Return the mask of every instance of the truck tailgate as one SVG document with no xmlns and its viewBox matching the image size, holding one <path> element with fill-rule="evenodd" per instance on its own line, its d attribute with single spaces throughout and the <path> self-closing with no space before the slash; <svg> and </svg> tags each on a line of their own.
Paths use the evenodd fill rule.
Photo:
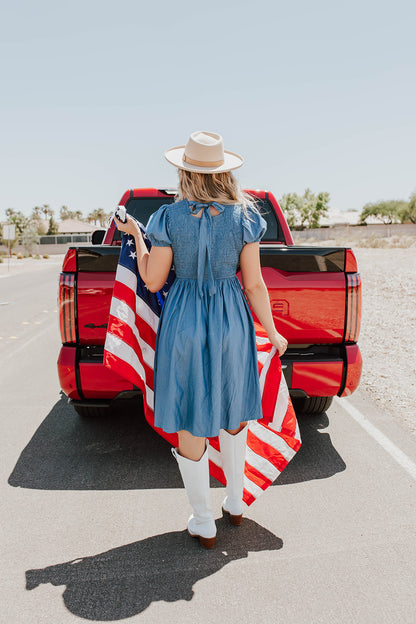
<svg viewBox="0 0 416 624">
<path fill-rule="evenodd" d="M 290 344 L 300 345 L 342 343 L 345 339 L 347 316 L 354 317 L 359 324 L 360 312 L 360 279 L 358 273 L 353 273 L 357 292 L 354 300 L 347 301 L 350 283 L 345 270 L 345 249 L 337 247 L 321 248 L 273 244 L 260 246 L 263 278 L 268 288 L 273 313 L 278 331 L 284 335 Z M 120 251 L 119 246 L 97 245 L 98 246 L 77 248 L 77 312 L 79 344 L 104 345 L 116 268 Z M 353 335 L 356 342 L 359 331 L 359 325 Z M 356 308 L 351 311 L 351 304 Z M 238 276 L 241 282 L 241 276 L 239 271 Z"/>
</svg>

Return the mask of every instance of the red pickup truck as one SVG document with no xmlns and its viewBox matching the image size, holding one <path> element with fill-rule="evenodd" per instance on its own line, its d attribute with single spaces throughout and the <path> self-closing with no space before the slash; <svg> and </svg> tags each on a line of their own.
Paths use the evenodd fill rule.
<svg viewBox="0 0 416 624">
<path fill-rule="evenodd" d="M 360 329 L 361 307 L 361 281 L 353 251 L 349 248 L 295 245 L 282 210 L 271 192 L 256 190 L 246 190 L 259 199 L 261 211 L 269 226 L 260 244 L 260 254 L 263 277 L 269 292 L 276 328 L 288 341 L 288 348 L 281 357 L 282 367 L 293 404 L 298 413 L 319 414 L 327 410 L 335 395 L 341 397 L 351 395 L 358 386 L 362 368 L 362 358 L 357 342 Z M 98 230 L 93 233 L 92 246 L 69 247 L 64 260 L 59 280 L 58 301 L 62 345 L 57 363 L 61 388 L 78 413 L 83 416 L 98 415 L 117 405 L 124 399 L 136 399 L 142 393 L 138 387 L 119 376 L 103 365 L 103 353 L 111 299 L 121 244 L 122 234 L 111 219 L 106 230 Z M 145 225 L 151 214 L 162 205 L 173 202 L 176 189 L 147 189 L 127 190 L 120 202 L 128 213 Z"/>
</svg>

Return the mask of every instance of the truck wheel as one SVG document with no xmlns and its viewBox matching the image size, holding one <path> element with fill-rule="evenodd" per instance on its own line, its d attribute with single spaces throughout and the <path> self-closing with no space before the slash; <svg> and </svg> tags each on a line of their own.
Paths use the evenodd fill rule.
<svg viewBox="0 0 416 624">
<path fill-rule="evenodd" d="M 333 398 L 332 396 L 330 397 L 310 397 L 304 398 L 296 397 L 292 398 L 293 407 L 297 413 L 308 415 L 319 415 L 327 411 L 332 402 Z"/>
<path fill-rule="evenodd" d="M 79 415 L 83 418 L 100 418 L 105 417 L 109 415 L 109 407 L 90 406 L 78 405 L 74 405 L 74 408 Z"/>
</svg>

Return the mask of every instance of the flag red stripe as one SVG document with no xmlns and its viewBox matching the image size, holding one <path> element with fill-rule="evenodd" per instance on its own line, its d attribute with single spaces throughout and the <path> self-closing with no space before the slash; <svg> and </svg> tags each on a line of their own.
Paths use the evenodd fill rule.
<svg viewBox="0 0 416 624">
<path fill-rule="evenodd" d="M 273 483 L 268 479 L 256 468 L 250 464 L 246 460 L 245 467 L 245 476 L 259 487 L 264 490 Z"/>
<path fill-rule="evenodd" d="M 281 427 L 281 434 L 290 437 L 294 438 L 296 434 L 297 418 L 290 397 L 289 398 L 289 402 L 288 409 L 283 420 Z"/>
<path fill-rule="evenodd" d="M 282 434 L 280 432 L 279 437 L 284 440 L 289 447 L 296 451 L 299 450 L 299 449 L 301 445 L 300 441 L 293 437 L 294 436 Z"/>
<path fill-rule="evenodd" d="M 120 358 L 105 350 L 104 353 L 104 359 L 103 361 L 104 365 L 109 367 L 123 378 L 127 380 L 136 385 L 144 392 L 144 382 L 135 369 L 129 364 Z"/>
<path fill-rule="evenodd" d="M 154 387 L 154 371 L 144 360 L 141 348 L 133 331 L 129 324 L 110 314 L 109 319 L 109 333 L 119 338 L 134 351 L 143 367 L 145 372 L 146 384 L 153 389 Z"/>
<path fill-rule="evenodd" d="M 220 448 L 218 436 L 211 438 L 209 438 L 209 442 L 212 447 L 219 452 L 220 450 Z"/>
<path fill-rule="evenodd" d="M 250 505 L 256 500 L 254 496 L 244 488 L 243 491 L 243 500 L 248 506 Z"/>
<path fill-rule="evenodd" d="M 267 371 L 262 397 L 262 406 L 263 418 L 265 423 L 271 422 L 273 418 L 279 390 L 282 371 L 279 357 L 275 356 L 271 360 L 269 368 Z"/>
<path fill-rule="evenodd" d="M 124 302 L 135 312 L 136 308 L 136 294 L 131 288 L 127 286 L 123 283 L 119 281 L 115 280 L 113 291 L 113 297 L 114 297 Z"/>
<path fill-rule="evenodd" d="M 249 447 L 256 453 L 266 459 L 281 472 L 285 468 L 288 463 L 288 459 L 287 461 L 280 452 L 269 444 L 259 439 L 249 430 L 247 437 L 247 443 Z"/>
<path fill-rule="evenodd" d="M 136 296 L 127 286 L 120 282 L 115 282 L 113 296 L 127 304 L 135 315 L 135 320 L 136 326 L 139 330 L 141 338 L 154 349 L 156 341 L 156 333 L 150 325 L 140 316 L 136 313 Z"/>
<path fill-rule="evenodd" d="M 226 484 L 226 481 L 223 470 L 216 464 L 211 460 L 209 460 L 209 471 L 210 475 L 214 477 L 217 480 L 224 485 Z"/>
</svg>

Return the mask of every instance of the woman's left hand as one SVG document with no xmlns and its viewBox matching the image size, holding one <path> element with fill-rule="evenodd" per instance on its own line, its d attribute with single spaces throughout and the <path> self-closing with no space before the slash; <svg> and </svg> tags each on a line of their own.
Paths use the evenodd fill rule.
<svg viewBox="0 0 416 624">
<path fill-rule="evenodd" d="M 125 232 L 133 236 L 137 234 L 140 230 L 136 223 L 130 215 L 126 214 L 126 223 L 124 223 L 114 214 L 114 218 L 117 228 L 121 231 Z"/>
</svg>

